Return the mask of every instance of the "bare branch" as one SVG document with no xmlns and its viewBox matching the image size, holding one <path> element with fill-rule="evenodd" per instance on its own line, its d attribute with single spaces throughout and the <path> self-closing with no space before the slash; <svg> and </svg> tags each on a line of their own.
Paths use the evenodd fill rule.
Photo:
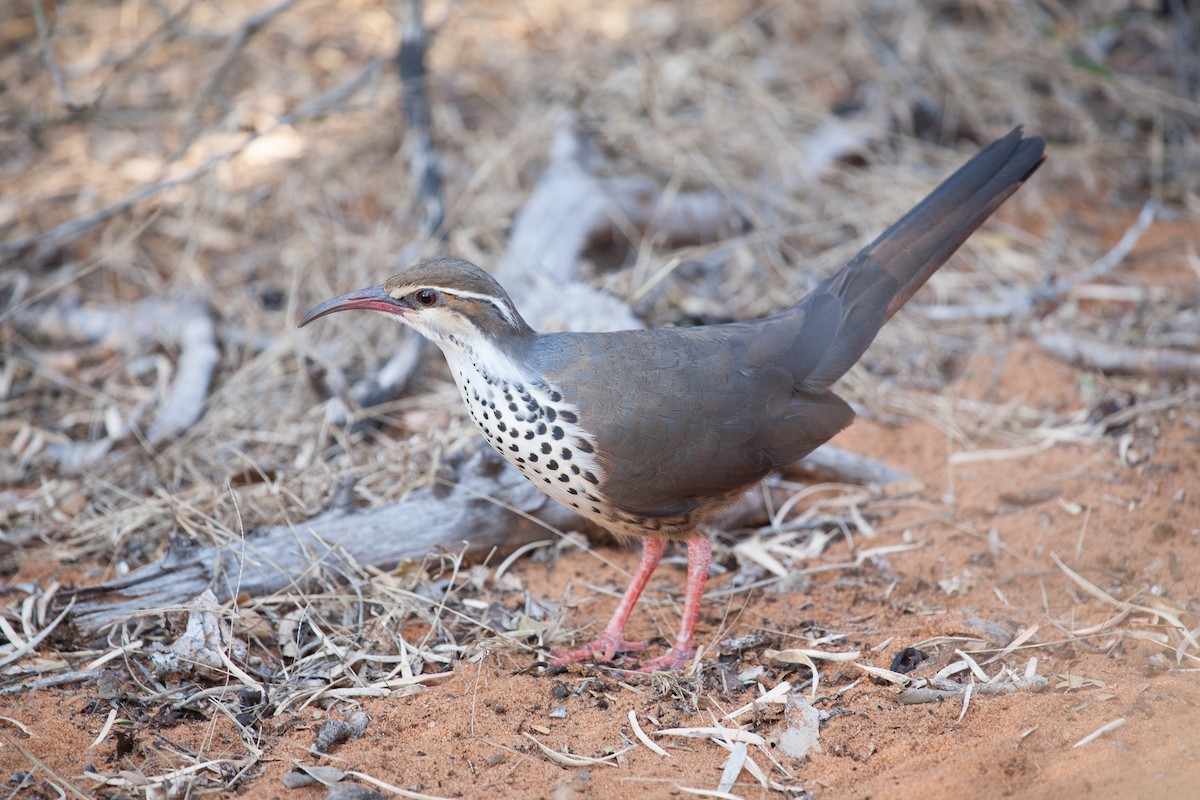
<svg viewBox="0 0 1200 800">
<path fill-rule="evenodd" d="M 477 558 L 495 549 L 507 551 L 534 539 L 546 538 L 547 528 L 563 530 L 587 524 L 568 509 L 545 496 L 486 446 L 480 446 L 457 468 L 452 480 L 414 490 L 402 501 L 374 509 L 349 511 L 335 508 L 300 524 L 265 528 L 231 544 L 173 548 L 160 559 L 120 579 L 70 592 L 61 602 L 75 601 L 74 622 L 85 635 L 93 635 L 106 627 L 152 609 L 181 604 L 210 587 L 222 603 L 239 594 L 261 597 L 345 573 L 356 566 L 372 565 L 386 570 L 405 559 L 420 559 L 443 548 Z M 512 514 L 496 513 L 507 508 Z"/>
<path fill-rule="evenodd" d="M 1103 372 L 1161 377 L 1200 377 L 1200 354 L 1159 348 L 1134 348 L 1093 340 L 1079 338 L 1058 330 L 1049 329 L 1036 334 L 1037 344 L 1049 354 L 1079 367 Z"/>
<path fill-rule="evenodd" d="M 199 132 L 201 115 L 212 99 L 224 78 L 250 39 L 272 19 L 292 6 L 296 0 L 282 0 L 275 5 L 257 12 L 247 17 L 229 37 L 220 61 L 197 96 L 183 129 L 184 133 L 182 141 L 167 161 L 173 161 L 181 156 L 192 144 Z"/>
<path fill-rule="evenodd" d="M 436 235 L 444 242 L 446 233 L 443 227 L 445 212 L 438 159 L 432 132 L 432 118 L 427 94 L 428 72 L 424 62 L 429 40 L 428 30 L 424 23 L 421 0 L 408 0 L 409 12 L 403 28 L 402 42 L 395 59 L 401 82 L 402 104 L 408 128 L 408 139 L 406 143 L 411 173 L 417 184 L 417 205 L 420 209 L 420 231 L 422 238 L 432 238 Z"/>
<path fill-rule="evenodd" d="M 140 203 L 171 189 L 189 184 L 199 179 L 216 167 L 235 158 L 255 141 L 280 129 L 319 115 L 339 105 L 369 82 L 386 63 L 386 59 L 375 59 L 342 84 L 301 106 L 291 114 L 282 116 L 271 125 L 261 130 L 250 133 L 239 144 L 223 153 L 217 154 L 180 176 L 139 187 L 124 197 L 85 216 L 72 219 L 44 231 L 22 238 L 0 243 L 0 259 L 7 259 L 24 250 L 33 247 L 52 247 L 69 241 L 111 218 L 128 211 Z"/>
<path fill-rule="evenodd" d="M 63 106 L 70 110 L 77 108 L 69 96 L 64 77 L 56 61 L 50 36 L 49 26 L 40 0 L 29 0 L 31 5 L 46 66 L 51 75 Z"/>
<path fill-rule="evenodd" d="M 587 133 L 576 118 L 567 114 L 559 124 L 551 149 L 551 159 L 523 208 L 517 213 L 507 247 L 494 268 L 495 275 L 521 303 L 522 314 L 539 329 L 618 330 L 642 327 L 642 323 L 624 302 L 579 280 L 579 258 L 592 240 L 619 231 L 629 234 L 648 229 L 666 239 L 681 243 L 744 228 L 745 222 L 728 200 L 712 189 L 676 193 L 667 198 L 662 188 L 652 180 L 627 176 L 599 178 L 594 168 L 600 158 Z"/>
<path fill-rule="evenodd" d="M 150 296 L 129 307 L 89 307 L 70 304 L 37 307 L 18 311 L 13 316 L 15 326 L 26 333 L 57 340 L 92 342 L 110 340 L 133 350 L 145 349 L 149 345 L 166 345 L 180 347 L 180 354 L 171 387 L 162 400 L 149 430 L 149 441 L 158 444 L 187 430 L 200 418 L 219 360 L 215 328 L 209 309 L 195 296 L 167 297 Z M 93 456 L 99 458 L 108 448 L 88 445 L 67 459 L 79 466 Z"/>
<path fill-rule="evenodd" d="M 1036 308 L 1057 305 L 1075 288 L 1105 275 L 1123 263 L 1155 218 L 1159 209 L 1157 201 L 1149 200 L 1143 206 L 1136 220 L 1125 232 L 1117 244 L 1090 266 L 1072 275 L 1029 290 L 1015 290 L 995 302 L 970 305 L 948 304 L 916 306 L 915 310 L 928 319 L 941 322 L 960 322 L 1018 318 L 1028 316 Z"/>
<path fill-rule="evenodd" d="M 1057 300 L 1063 297 L 1074 287 L 1094 280 L 1108 273 L 1125 261 L 1129 254 L 1155 219 L 1159 209 L 1158 203 L 1152 198 L 1143 205 L 1133 225 L 1126 230 L 1119 241 L 1103 256 L 1087 268 L 1075 274 L 1054 282 L 1045 294 L 1049 298 Z"/>
</svg>

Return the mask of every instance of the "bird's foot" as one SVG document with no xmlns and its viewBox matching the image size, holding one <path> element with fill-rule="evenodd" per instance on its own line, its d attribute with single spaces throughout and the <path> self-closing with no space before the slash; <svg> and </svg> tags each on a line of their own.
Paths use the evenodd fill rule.
<svg viewBox="0 0 1200 800">
<path fill-rule="evenodd" d="M 633 642 L 625 640 L 618 634 L 613 634 L 606 632 L 599 635 L 595 641 L 583 647 L 571 650 L 552 653 L 551 668 L 596 658 L 601 661 L 611 661 L 617 653 L 644 649 L 649 645 L 648 641 Z"/>
<path fill-rule="evenodd" d="M 674 648 L 667 653 L 654 659 L 648 664 L 636 671 L 640 674 L 648 674 L 656 672 L 672 672 L 680 670 L 688 664 L 695 655 L 695 649 L 691 648 L 682 649 Z"/>
</svg>

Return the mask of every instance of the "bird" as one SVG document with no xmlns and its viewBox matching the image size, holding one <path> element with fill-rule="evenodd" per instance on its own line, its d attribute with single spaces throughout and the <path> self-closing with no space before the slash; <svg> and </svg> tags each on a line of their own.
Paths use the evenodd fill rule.
<svg viewBox="0 0 1200 800">
<path fill-rule="evenodd" d="M 979 152 L 852 259 L 792 305 L 763 318 L 720 324 L 607 332 L 538 333 L 525 322 L 505 289 L 479 266 L 451 257 L 426 258 L 379 284 L 335 297 L 311 309 L 298 326 L 342 310 L 371 310 L 408 326 L 439 347 L 474 423 L 492 447 L 542 491 L 623 540 L 642 540 L 642 558 L 603 632 L 584 646 L 551 654 L 551 668 L 589 660 L 611 664 L 618 654 L 646 649 L 648 642 L 626 640 L 623 629 L 671 540 L 687 543 L 687 575 L 681 619 L 672 649 L 643 665 L 641 672 L 677 671 L 694 659 L 693 636 L 713 555 L 705 523 L 767 475 L 807 455 L 852 423 L 854 410 L 830 388 L 864 353 L 881 328 L 982 223 L 1038 169 L 1045 159 L 1045 142 L 1016 128 Z"/>
</svg>

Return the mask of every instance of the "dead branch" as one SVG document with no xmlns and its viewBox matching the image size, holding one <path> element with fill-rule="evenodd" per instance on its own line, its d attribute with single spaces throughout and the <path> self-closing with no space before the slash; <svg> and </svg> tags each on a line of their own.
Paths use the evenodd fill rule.
<svg viewBox="0 0 1200 800">
<path fill-rule="evenodd" d="M 440 169 L 432 131 L 432 119 L 427 94 L 428 72 L 424 61 L 429 39 L 428 28 L 424 25 L 422 0 L 409 0 L 409 13 L 403 28 L 401 45 L 395 59 L 401 83 L 402 105 L 408 129 L 407 147 L 411 174 L 417 183 L 417 205 L 420 209 L 420 232 L 422 238 L 432 238 L 437 234 L 443 242 L 445 237 L 443 226 L 445 210 L 441 189 Z"/>
<path fill-rule="evenodd" d="M 250 143 L 263 134 L 257 132 L 249 135 L 240 145 L 225 153 L 216 155 L 181 176 L 140 187 L 119 200 L 101 208 L 91 214 L 66 221 L 46 231 L 0 244 L 0 259 L 8 259 L 25 249 L 35 246 L 49 248 L 71 240 L 111 218 L 128 211 L 143 201 L 173 188 L 189 184 L 202 177 L 215 167 L 235 157 L 247 148 Z"/>
<path fill-rule="evenodd" d="M 30 0 L 35 23 L 43 53 L 43 58 L 47 69 L 50 73 L 55 86 L 59 94 L 62 105 L 69 110 L 73 110 L 77 107 L 70 97 L 64 77 L 54 55 L 50 29 L 40 0 Z"/>
<path fill-rule="evenodd" d="M 150 444 L 159 444 L 188 430 L 201 416 L 220 356 L 216 343 L 214 323 L 205 305 L 197 301 L 182 304 L 178 314 L 171 321 L 177 328 L 180 353 L 175 373 L 175 379 L 167 395 L 162 402 L 148 432 Z"/>
<path fill-rule="evenodd" d="M 117 57 L 108 65 L 110 70 L 110 79 L 143 57 L 160 38 L 168 39 L 177 34 L 177 24 L 192 12 L 195 0 L 189 0 L 173 10 L 162 9 L 162 22 L 141 42 L 125 54 Z M 102 85 L 92 101 L 92 105 L 99 106 L 111 85 L 111 80 Z"/>
<path fill-rule="evenodd" d="M 378 57 L 373 59 L 343 83 L 299 105 L 291 114 L 282 116 L 273 130 L 281 125 L 292 125 L 324 114 L 329 111 L 342 106 L 351 97 L 371 82 L 388 62 L 386 58 Z"/>
<path fill-rule="evenodd" d="M 1105 275 L 1124 262 L 1132 250 L 1155 219 L 1159 209 L 1158 203 L 1153 198 L 1144 204 L 1135 221 L 1124 233 L 1119 241 L 1104 255 L 1084 270 L 1053 282 L 1047 293 L 1050 299 L 1061 299 L 1075 287 L 1095 280 Z"/>
<path fill-rule="evenodd" d="M 28 336 L 61 341 L 94 343 L 106 340 L 115 347 L 136 353 L 158 346 L 179 347 L 180 353 L 172 386 L 160 403 L 148 434 L 151 444 L 158 444 L 185 431 L 200 418 L 219 359 L 215 328 L 209 309 L 195 296 L 161 298 L 147 297 L 128 308 L 108 307 L 99 308 L 68 304 L 19 310 L 14 317 L 15 328 Z M 114 442 L 110 441 L 102 448 L 90 443 L 84 451 L 64 451 L 63 458 L 74 466 L 82 466 L 103 455 Z"/>
<path fill-rule="evenodd" d="M 599 157 L 574 117 L 567 115 L 560 121 L 551 148 L 551 159 L 525 204 L 516 216 L 506 249 L 494 267 L 495 276 L 508 290 L 531 325 L 540 330 L 615 330 L 641 328 L 643 324 L 624 303 L 611 295 L 579 281 L 577 273 L 579 258 L 597 227 L 612 225 L 603 184 L 588 167 Z"/>
<path fill-rule="evenodd" d="M 239 144 L 222 153 L 216 154 L 180 176 L 144 185 L 134 190 L 122 198 L 87 215 L 68 220 L 47 230 L 24 237 L 0 243 L 0 260 L 6 260 L 29 248 L 51 248 L 69 241 L 111 218 L 129 211 L 140 203 L 174 188 L 187 185 L 203 177 L 217 167 L 237 157 L 257 140 L 278 130 L 324 113 L 338 106 L 368 83 L 379 71 L 387 60 L 380 58 L 371 61 L 362 69 L 342 84 L 297 108 L 292 114 L 281 116 L 274 123 L 261 130 L 249 133 Z"/>
<path fill-rule="evenodd" d="M 183 137 L 175 151 L 168 157 L 168 161 L 174 161 L 187 151 L 200 132 L 200 117 L 211 102 L 217 90 L 250 39 L 272 19 L 292 6 L 296 0 L 282 0 L 275 5 L 258 11 L 246 18 L 228 38 L 220 61 L 198 94 L 183 128 Z"/>
<path fill-rule="evenodd" d="M 356 406 L 368 408 L 391 401 L 400 396 L 420 364 L 424 353 L 428 350 L 424 338 L 408 330 L 404 330 L 394 346 L 392 355 L 384 365 L 355 384 L 352 394 Z"/>
<path fill-rule="evenodd" d="M 420 225 L 418 239 L 424 241 L 435 239 L 444 244 L 446 233 L 444 229 L 445 207 L 441 189 L 440 165 L 432 132 L 432 117 L 426 92 L 428 75 L 425 63 L 429 34 L 424 22 L 422 3 L 418 0 L 409 0 L 409 15 L 404 25 L 401 44 L 394 59 L 401 82 L 402 108 L 408 131 L 406 142 L 410 172 L 416 182 L 416 206 L 419 210 Z M 368 408 L 394 400 L 402 394 L 427 349 L 424 339 L 407 328 L 399 335 L 395 351 L 383 367 L 365 376 L 354 386 L 353 397 L 359 407 Z M 362 418 L 353 426 L 356 431 L 368 424 L 368 420 Z"/>
<path fill-rule="evenodd" d="M 1034 292 L 1015 288 L 1008 291 L 998 291 L 999 298 L 990 302 L 974 302 L 969 305 L 961 304 L 928 304 L 910 303 L 909 307 L 917 314 L 932 322 L 945 323 L 958 323 L 983 322 L 1014 319 L 1027 315 L 1034 306 Z"/>
<path fill-rule="evenodd" d="M 1022 691 L 1043 692 L 1049 685 L 1048 679 L 1043 676 L 1035 676 L 1028 678 L 1013 675 L 1010 679 L 992 682 L 958 683 L 950 679 L 929 678 L 927 685 L 902 688 L 897 693 L 897 700 L 902 704 L 916 704 L 937 703 L 963 696 L 969 688 L 973 694 L 984 696 L 994 696 Z"/>
<path fill-rule="evenodd" d="M 916 306 L 914 310 L 931 320 L 941 322 L 964 322 L 1027 318 L 1038 308 L 1052 308 L 1060 304 L 1073 289 L 1102 277 L 1124 262 L 1157 215 L 1159 207 L 1156 201 L 1150 200 L 1144 204 L 1135 221 L 1112 248 L 1088 267 L 1074 274 L 1031 289 L 1012 290 L 993 302 L 968 305 L 944 304 Z"/>
<path fill-rule="evenodd" d="M 824 445 L 787 469 L 786 472 L 799 472 L 817 476 L 823 481 L 833 481 L 881 487 L 899 483 L 906 483 L 916 480 L 913 475 L 880 460 L 861 455 L 830 445 Z"/>
<path fill-rule="evenodd" d="M 406 559 L 422 559 L 430 553 L 445 549 L 478 559 L 494 550 L 507 552 L 527 542 L 547 537 L 547 530 L 579 528 L 585 523 L 568 509 L 542 495 L 533 485 L 486 447 L 480 446 L 439 483 L 414 490 L 404 501 L 369 510 L 332 509 L 301 524 L 277 526 L 254 531 L 243 540 L 221 545 L 172 547 L 161 558 L 122 578 L 67 593 L 60 602 L 75 601 L 74 624 L 88 638 L 121 621 L 184 603 L 210 587 L 222 603 L 242 593 L 254 597 L 341 580 L 366 565 L 388 569 Z"/>
<path fill-rule="evenodd" d="M 433 484 L 416 489 L 401 501 L 369 510 L 334 508 L 303 523 L 274 526 L 253 531 L 243 540 L 204 546 L 172 546 L 161 558 L 121 578 L 63 593 L 56 600 L 55 610 L 73 602 L 72 622 L 83 637 L 90 638 L 123 621 L 179 607 L 210 589 L 222 604 L 237 596 L 260 597 L 332 583 L 343 583 L 367 567 L 387 570 L 406 560 L 422 560 L 432 552 L 452 552 L 476 562 L 492 554 L 502 557 L 523 545 L 563 531 L 595 528 L 569 509 L 546 496 L 482 442 Z M 724 524 L 739 527 L 760 525 L 770 516 L 761 493 L 753 488 L 725 512 Z"/>
<path fill-rule="evenodd" d="M 505 251 L 497 261 L 494 274 L 521 306 L 522 313 L 535 328 L 546 330 L 610 331 L 644 327 L 624 302 L 581 281 L 578 271 L 580 255 L 597 239 L 619 235 L 631 236 L 646 231 L 675 243 L 695 243 L 745 228 L 745 222 L 728 199 L 711 189 L 667 195 L 653 180 L 627 176 L 603 180 L 594 173 L 601 158 L 578 119 L 566 114 L 558 126 L 551 150 L 551 160 L 516 219 Z"/>
<path fill-rule="evenodd" d="M 1039 346 L 1048 354 L 1079 367 L 1108 373 L 1141 375 L 1155 377 L 1200 377 L 1200 354 L 1160 348 L 1134 348 L 1094 340 L 1084 339 L 1056 329 L 1046 329 L 1037 333 L 1035 339 Z"/>
</svg>

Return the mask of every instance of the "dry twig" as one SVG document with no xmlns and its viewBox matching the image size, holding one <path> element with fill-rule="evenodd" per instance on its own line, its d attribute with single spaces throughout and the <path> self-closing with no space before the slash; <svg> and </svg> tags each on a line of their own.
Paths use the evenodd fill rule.
<svg viewBox="0 0 1200 800">
<path fill-rule="evenodd" d="M 172 155 L 168 157 L 167 162 L 173 161 L 183 155 L 190 147 L 200 133 L 200 118 L 204 111 L 212 102 L 223 81 L 252 37 L 265 27 L 270 21 L 294 5 L 297 0 L 281 0 L 274 5 L 257 11 L 242 21 L 234 32 L 228 37 L 220 60 L 194 101 L 187 120 L 184 124 L 182 140 Z"/>
<path fill-rule="evenodd" d="M 1039 346 L 1050 355 L 1084 369 L 1113 374 L 1139 375 L 1160 378 L 1164 377 L 1183 378 L 1200 376 L 1200 354 L 1154 347 L 1135 348 L 1089 339 L 1049 326 L 1040 328 L 1036 333 L 1036 340 Z"/>
</svg>

